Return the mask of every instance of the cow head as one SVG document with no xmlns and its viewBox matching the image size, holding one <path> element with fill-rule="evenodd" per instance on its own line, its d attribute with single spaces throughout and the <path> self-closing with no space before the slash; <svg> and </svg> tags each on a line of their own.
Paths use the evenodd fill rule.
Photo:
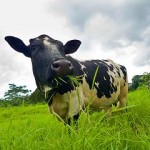
<svg viewBox="0 0 150 150">
<path fill-rule="evenodd" d="M 21 53 L 30 58 L 32 62 L 33 72 L 38 88 L 42 90 L 45 88 L 43 87 L 48 87 L 52 88 L 55 86 L 54 83 L 56 84 L 57 83 L 53 80 L 60 77 L 66 77 L 67 75 L 71 75 L 73 72 L 73 67 L 72 63 L 68 60 L 67 59 L 66 54 L 70 54 L 75 52 L 79 47 L 81 43 L 79 40 L 74 40 L 68 41 L 64 46 L 62 42 L 53 39 L 46 35 L 42 35 L 38 37 L 33 39 L 28 40 L 30 43 L 27 47 L 21 39 L 11 36 L 9 36 L 5 37 L 5 39 L 13 49 Z"/>
</svg>

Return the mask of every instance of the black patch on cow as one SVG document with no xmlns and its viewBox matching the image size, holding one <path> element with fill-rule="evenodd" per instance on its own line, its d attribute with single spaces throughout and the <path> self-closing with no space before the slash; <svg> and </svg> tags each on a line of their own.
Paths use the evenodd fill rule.
<svg viewBox="0 0 150 150">
<path fill-rule="evenodd" d="M 77 127 L 78 123 L 79 122 L 77 122 L 79 118 L 80 114 L 78 112 L 78 114 L 73 116 L 72 118 L 68 118 L 67 123 L 69 125 L 71 125 L 71 120 L 73 121 L 73 125 L 74 123 Z M 72 120 L 72 119 L 73 119 L 74 120 Z"/>
<path fill-rule="evenodd" d="M 123 75 L 123 79 L 125 80 L 126 83 L 127 75 L 127 71 L 125 67 L 121 65 L 120 64 L 120 68 L 123 73 L 124 77 Z"/>
<path fill-rule="evenodd" d="M 80 63 L 79 65 L 79 61 L 69 56 L 66 57 L 67 59 L 68 60 L 72 63 L 73 67 L 73 75 L 78 77 L 84 75 L 84 73 L 82 69 Z M 81 82 L 82 84 L 82 79 Z"/>
<path fill-rule="evenodd" d="M 117 72 L 119 76 L 120 78 L 121 76 L 119 68 L 116 68 Z"/>
<path fill-rule="evenodd" d="M 69 92 L 70 90 L 70 92 L 75 89 L 73 88 L 77 86 L 75 85 L 73 85 L 72 81 L 67 77 L 60 77 L 58 78 L 54 78 L 56 79 L 52 81 L 52 87 L 54 87 L 54 88 L 57 92 L 58 93 L 62 95 L 65 93 Z"/>
<path fill-rule="evenodd" d="M 104 96 L 108 98 L 110 98 L 112 93 L 116 92 L 117 90 L 117 86 L 114 86 L 113 81 L 114 83 L 114 78 L 110 75 L 108 73 L 109 70 L 113 72 L 115 68 L 114 67 L 114 66 L 110 64 L 110 65 L 105 62 L 106 61 L 98 60 L 94 60 L 90 61 L 81 62 L 86 68 L 83 69 L 84 73 L 85 71 L 86 77 L 85 75 L 87 83 L 89 84 L 89 88 L 92 89 L 93 87 L 92 88 L 94 78 L 94 74 L 95 74 L 96 76 L 95 81 L 96 82 L 94 83 L 98 83 L 98 86 L 96 86 L 96 84 L 94 84 L 94 88 L 96 88 L 97 92 L 98 99 L 99 98 L 100 98 Z M 97 74 L 96 74 L 96 70 L 98 67 L 98 70 Z"/>
<path fill-rule="evenodd" d="M 114 79 L 111 75 L 112 82 L 114 82 Z"/>
<path fill-rule="evenodd" d="M 108 67 L 110 71 L 113 71 L 114 70 L 114 66 L 111 64 L 105 63 L 110 61 L 106 60 L 104 60 L 103 63 L 104 64 Z"/>
</svg>

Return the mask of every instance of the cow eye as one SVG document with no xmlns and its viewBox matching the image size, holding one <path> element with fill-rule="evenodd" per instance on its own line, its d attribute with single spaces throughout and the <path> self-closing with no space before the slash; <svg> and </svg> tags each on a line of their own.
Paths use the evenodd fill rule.
<svg viewBox="0 0 150 150">
<path fill-rule="evenodd" d="M 39 45 L 35 45 L 31 46 L 32 51 L 40 50 L 42 47 Z"/>
</svg>

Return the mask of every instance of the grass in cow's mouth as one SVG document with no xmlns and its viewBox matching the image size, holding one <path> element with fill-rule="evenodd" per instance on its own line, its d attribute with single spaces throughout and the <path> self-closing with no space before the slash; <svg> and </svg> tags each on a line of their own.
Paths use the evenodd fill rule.
<svg viewBox="0 0 150 150">
<path fill-rule="evenodd" d="M 58 88 L 56 87 L 63 85 L 61 84 L 65 84 L 70 83 L 71 80 L 71 84 L 72 84 L 74 87 L 79 86 L 80 83 L 83 82 L 83 78 L 85 75 L 84 74 L 82 75 L 77 76 L 69 75 L 62 77 L 56 77 L 52 80 L 54 87 L 52 88 Z M 92 82 L 92 90 L 94 87 L 95 81 L 98 73 L 99 67 L 98 65 L 97 67 L 94 74 Z"/>
<path fill-rule="evenodd" d="M 69 76 L 61 77 L 56 77 L 52 79 L 52 87 L 46 87 L 44 90 L 45 95 L 45 99 L 47 99 L 50 92 L 53 91 L 57 90 L 57 89 L 62 87 L 60 86 L 67 86 L 67 83 L 69 86 L 69 84 L 73 86 L 74 88 L 74 89 L 79 86 L 80 82 L 82 82 L 82 79 L 83 75 L 81 76 L 73 76 L 67 75 Z"/>
<path fill-rule="evenodd" d="M 62 77 L 58 77 L 53 79 L 56 84 L 56 88 L 57 87 L 60 85 L 62 85 L 62 83 L 67 83 Z M 55 87 L 54 86 L 54 88 L 55 88 Z"/>
<path fill-rule="evenodd" d="M 64 77 L 57 77 L 52 80 L 54 87 L 53 85 L 53 89 L 57 88 L 62 85 L 64 84 L 68 84 L 66 83 L 70 84 L 71 81 L 71 83 L 74 87 L 79 86 L 80 82 L 82 82 L 83 75 L 79 76 L 76 76 L 68 75 Z"/>
<path fill-rule="evenodd" d="M 80 82 L 82 82 L 82 79 L 84 76 L 85 75 L 75 76 L 68 75 L 67 77 L 69 78 L 72 83 L 73 86 L 79 86 Z"/>
<path fill-rule="evenodd" d="M 56 79 L 55 77 L 52 81 L 52 88 L 54 89 L 59 88 L 57 87 L 65 83 L 66 85 L 67 82 L 61 77 L 57 77 Z"/>
</svg>

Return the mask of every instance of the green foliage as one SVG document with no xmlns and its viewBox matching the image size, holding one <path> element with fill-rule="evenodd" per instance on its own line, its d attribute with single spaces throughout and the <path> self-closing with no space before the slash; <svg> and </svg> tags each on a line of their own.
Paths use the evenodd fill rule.
<svg viewBox="0 0 150 150">
<path fill-rule="evenodd" d="M 146 72 L 145 72 L 142 77 L 143 84 L 146 85 L 146 86 L 149 90 L 150 86 L 150 73 Z"/>
<path fill-rule="evenodd" d="M 132 79 L 132 84 L 130 88 L 132 90 L 136 90 L 140 85 L 142 81 L 141 77 L 143 76 L 141 75 L 135 75 Z"/>
<path fill-rule="evenodd" d="M 125 113 L 114 112 L 111 116 L 107 115 L 103 112 L 96 112 L 90 115 L 88 113 L 82 112 L 79 121 L 79 126 L 77 130 L 75 130 L 75 126 L 73 125 L 69 127 L 60 122 L 52 115 L 47 111 L 47 105 L 37 105 L 25 107 L 25 106 L 2 108 L 0 110 L 0 149 L 3 150 L 8 149 L 21 150 L 33 150 L 37 149 L 44 150 L 106 150 L 146 150 L 150 149 L 150 108 L 149 110 L 150 102 L 150 92 L 145 89 L 140 89 L 135 91 L 130 92 L 128 97 L 129 101 L 128 103 L 129 107 L 127 112 Z M 68 135 L 68 127 L 72 131 Z"/>
<path fill-rule="evenodd" d="M 28 87 L 24 86 L 18 86 L 14 84 L 9 84 L 9 89 L 6 93 L 5 91 L 4 98 L 0 100 L 0 106 L 2 107 L 6 107 L 11 105 L 12 106 L 18 106 L 23 104 L 28 103 L 28 101 L 31 91 L 26 88 Z"/>
<path fill-rule="evenodd" d="M 16 99 L 21 99 L 29 96 L 31 91 L 26 88 L 26 86 L 18 86 L 14 84 L 9 84 L 9 89 L 6 93 L 5 91 L 4 98 L 6 100 L 10 100 L 8 101 Z"/>
<path fill-rule="evenodd" d="M 135 75 L 132 79 L 132 84 L 129 84 L 129 91 L 134 90 L 135 90 L 140 87 L 142 86 L 146 86 L 149 90 L 150 86 L 150 73 L 146 72 L 144 73 L 142 74 L 144 75 Z"/>
<path fill-rule="evenodd" d="M 11 105 L 10 103 L 11 102 L 3 99 L 0 99 L 0 107 L 7 107 Z"/>
<path fill-rule="evenodd" d="M 29 98 L 29 102 L 30 104 L 43 103 L 45 102 L 45 98 L 43 93 L 37 88 L 31 95 Z"/>
</svg>

